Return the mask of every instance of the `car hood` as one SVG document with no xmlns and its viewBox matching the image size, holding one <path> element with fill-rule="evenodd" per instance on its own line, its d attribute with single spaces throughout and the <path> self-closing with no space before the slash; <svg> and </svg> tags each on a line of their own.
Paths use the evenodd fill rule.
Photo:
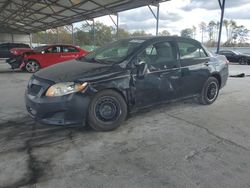
<svg viewBox="0 0 250 188">
<path fill-rule="evenodd" d="M 67 82 L 80 80 L 85 81 L 96 80 L 100 79 L 104 77 L 110 77 L 111 75 L 118 74 L 123 71 L 124 73 L 124 69 L 123 69 L 118 66 L 114 66 L 97 63 L 91 62 L 85 62 L 77 60 L 72 60 L 66 62 L 57 64 L 41 70 L 36 73 L 35 72 L 35 77 L 37 77 L 55 82 L 55 83 L 62 82 Z"/>
</svg>

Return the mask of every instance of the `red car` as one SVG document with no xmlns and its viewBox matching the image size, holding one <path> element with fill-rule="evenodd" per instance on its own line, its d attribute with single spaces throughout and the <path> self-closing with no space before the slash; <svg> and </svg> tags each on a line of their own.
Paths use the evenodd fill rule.
<svg viewBox="0 0 250 188">
<path fill-rule="evenodd" d="M 84 56 L 88 53 L 87 51 L 75 46 L 69 45 L 51 45 L 49 46 L 43 46 L 35 48 L 34 51 L 29 51 L 28 53 L 24 53 L 23 59 L 21 65 L 18 67 L 23 70 L 25 70 L 24 69 L 29 72 L 33 73 L 37 71 L 42 68 L 48 67 L 48 66 L 66 61 L 78 58 L 79 57 Z"/>
</svg>

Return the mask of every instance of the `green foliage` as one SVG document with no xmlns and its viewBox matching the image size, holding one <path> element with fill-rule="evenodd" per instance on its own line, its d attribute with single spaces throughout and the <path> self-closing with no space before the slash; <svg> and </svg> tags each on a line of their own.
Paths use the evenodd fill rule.
<svg viewBox="0 0 250 188">
<path fill-rule="evenodd" d="M 193 37 L 193 29 L 191 28 L 185 28 L 187 29 L 183 29 L 181 32 L 181 35 L 182 37 L 191 38 Z"/>
<path fill-rule="evenodd" d="M 63 44 L 72 44 L 74 40 L 74 44 L 82 47 L 86 46 L 92 49 L 96 46 L 101 46 L 106 43 L 116 40 L 117 36 L 116 30 L 112 27 L 99 22 L 96 22 L 94 27 L 88 24 L 84 24 L 79 28 L 74 28 L 74 35 L 72 38 L 72 26 L 66 26 L 48 30 L 45 32 L 39 32 L 32 35 L 32 43 L 49 44 L 54 44 L 58 43 Z M 197 32 L 201 32 L 201 38 L 202 44 L 204 38 L 208 38 L 208 40 L 204 41 L 205 45 L 211 47 L 216 46 L 218 38 L 219 28 L 219 22 L 211 21 L 207 23 L 203 22 L 199 23 L 199 30 L 197 31 L 196 27 L 194 26 L 184 29 L 180 33 L 182 37 L 195 38 Z M 249 31 L 244 25 L 239 25 L 233 20 L 228 20 L 224 19 L 223 22 L 223 27 L 226 31 L 227 41 L 222 46 L 248 46 L 249 44 L 247 43 L 249 36 L 250 29 Z M 118 38 L 123 38 L 143 36 L 151 36 L 143 30 L 134 31 L 132 34 L 123 28 L 119 28 L 118 33 Z M 161 36 L 169 36 L 170 34 L 167 30 L 164 30 L 158 34 Z"/>
<path fill-rule="evenodd" d="M 163 30 L 163 31 L 159 33 L 159 36 L 170 36 L 170 34 L 167 30 Z"/>
<path fill-rule="evenodd" d="M 149 36 L 152 34 L 148 34 L 143 30 L 139 30 L 141 31 L 134 31 L 130 36 L 134 37 L 143 36 Z"/>
</svg>

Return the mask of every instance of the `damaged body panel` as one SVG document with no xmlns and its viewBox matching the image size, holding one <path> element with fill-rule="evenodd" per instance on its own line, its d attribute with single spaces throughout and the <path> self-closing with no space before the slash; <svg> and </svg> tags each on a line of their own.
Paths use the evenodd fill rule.
<svg viewBox="0 0 250 188">
<path fill-rule="evenodd" d="M 88 55 L 75 60 L 55 65 L 39 71 L 30 79 L 26 93 L 26 104 L 28 112 L 39 122 L 51 124 L 75 124 L 88 122 L 90 126 L 97 130 L 112 130 L 120 125 L 121 122 L 125 119 L 127 114 L 141 108 L 164 102 L 195 95 L 201 97 L 201 103 L 206 104 L 211 104 L 216 100 L 219 91 L 226 83 L 228 75 L 228 67 L 226 59 L 222 57 L 218 58 L 213 56 L 197 41 L 190 39 L 186 39 L 179 37 L 145 37 L 143 38 L 125 39 L 114 42 L 96 50 Z"/>
</svg>

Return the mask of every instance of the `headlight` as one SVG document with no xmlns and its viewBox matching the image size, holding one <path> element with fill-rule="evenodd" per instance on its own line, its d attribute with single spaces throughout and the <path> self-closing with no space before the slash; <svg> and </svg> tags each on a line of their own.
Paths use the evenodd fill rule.
<svg viewBox="0 0 250 188">
<path fill-rule="evenodd" d="M 67 82 L 63 83 L 58 83 L 54 85 L 50 86 L 46 93 L 46 96 L 51 97 L 61 96 L 73 93 L 82 91 L 87 87 L 87 83 L 86 82 L 82 84 L 78 83 L 71 82 Z"/>
</svg>

